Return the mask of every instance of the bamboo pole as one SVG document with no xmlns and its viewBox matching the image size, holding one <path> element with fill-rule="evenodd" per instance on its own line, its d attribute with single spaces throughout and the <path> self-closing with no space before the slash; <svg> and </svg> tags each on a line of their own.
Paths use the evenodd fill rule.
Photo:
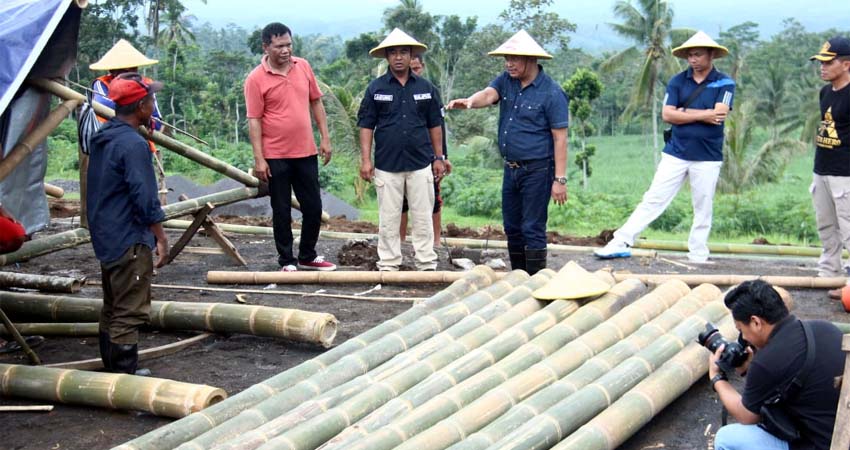
<svg viewBox="0 0 850 450">
<path fill-rule="evenodd" d="M 76 278 L 23 273 L 5 272 L 0 272 L 0 288 L 8 288 L 12 287 L 28 289 L 34 289 L 45 292 L 68 293 L 75 293 L 80 291 L 82 285 L 85 281 L 85 278 Z"/>
<path fill-rule="evenodd" d="M 649 346 L 616 366 L 601 377 L 552 406 L 533 420 L 514 430 L 490 448 L 501 450 L 514 450 L 534 448 L 550 448 L 608 407 L 615 401 L 692 342 L 703 329 L 707 322 L 715 322 L 730 314 L 721 302 L 711 302 L 694 315 L 688 318 L 675 327 L 672 331 L 657 339 Z"/>
<path fill-rule="evenodd" d="M 14 326 L 2 308 L 0 308 L 0 321 L 12 337 L 18 344 L 26 355 L 32 364 L 37 365 L 41 365 L 41 362 L 39 358 L 26 341 Z"/>
<path fill-rule="evenodd" d="M 688 390 L 696 381 L 705 376 L 708 369 L 708 351 L 694 341 L 609 407 L 551 450 L 613 450 L 624 442 L 674 400 Z M 730 315 L 717 325 L 726 339 L 733 339 L 737 333 Z"/>
<path fill-rule="evenodd" d="M 254 385 L 234 396 L 201 412 L 193 414 L 170 424 L 166 425 L 117 447 L 116 450 L 170 450 L 214 428 L 273 395 L 313 376 L 348 355 L 353 354 L 392 333 L 402 329 L 437 310 L 472 295 L 476 292 L 489 286 L 495 281 L 493 271 L 485 266 L 479 266 L 465 274 L 464 278 L 453 283 L 427 300 L 415 303 L 409 310 L 323 353 L 315 358 L 304 362 L 265 381 Z"/>
<path fill-rule="evenodd" d="M 64 197 L 65 192 L 61 187 L 50 184 L 44 182 L 44 188 L 45 192 L 48 196 L 59 199 Z"/>
<path fill-rule="evenodd" d="M 486 326 L 477 326 L 461 336 L 439 339 L 449 333 L 441 333 L 430 340 L 432 345 L 427 358 L 417 358 L 392 373 L 377 370 L 358 378 L 361 384 L 348 386 L 348 390 L 356 394 L 346 399 L 326 395 L 303 403 L 284 414 L 253 430 L 238 436 L 234 439 L 215 448 L 220 450 L 253 449 L 267 442 L 272 438 L 297 426 L 295 431 L 317 426 L 322 431 L 308 435 L 308 440 L 297 439 L 299 446 L 305 446 L 312 442 L 317 445 L 327 440 L 347 426 L 463 355 L 487 344 L 509 330 L 520 328 L 527 334 L 539 333 L 552 326 L 579 308 L 576 302 L 553 302 L 548 305 L 533 298 L 532 292 L 546 284 L 555 273 L 550 270 L 544 270 L 481 310 L 498 308 L 499 314 L 489 314 L 484 318 L 477 312 L 479 324 L 487 319 Z M 335 421 L 334 417 L 346 417 L 345 422 Z"/>
<path fill-rule="evenodd" d="M 202 286 L 170 285 L 151 284 L 152 288 L 217 292 L 225 292 L 245 294 L 276 295 L 283 295 L 303 297 L 337 298 L 362 301 L 383 302 L 397 302 L 408 303 L 425 300 L 427 298 L 417 297 L 392 297 L 338 294 L 323 292 L 316 292 L 285 290 L 263 289 L 243 289 L 221 288 Z"/>
<path fill-rule="evenodd" d="M 776 245 L 741 244 L 731 243 L 715 243 L 708 243 L 709 252 L 716 253 L 761 255 L 794 256 L 819 257 L 823 249 L 815 247 Z M 687 243 L 682 241 L 656 240 L 648 240 L 640 239 L 635 241 L 634 248 L 648 249 L 668 251 L 675 251 L 688 252 Z M 845 249 L 843 253 L 844 258 L 850 256 Z"/>
<path fill-rule="evenodd" d="M 207 282 L 211 284 L 247 284 L 262 285 L 274 283 L 281 284 L 372 284 L 451 283 L 462 277 L 465 272 L 455 271 L 417 271 L 413 272 L 399 271 L 395 272 L 385 271 L 340 271 L 328 272 L 314 271 L 282 272 L 278 271 L 262 272 L 210 271 L 207 274 Z"/>
<path fill-rule="evenodd" d="M 842 333 L 846 334 L 850 334 L 850 323 L 834 322 L 833 323 Z"/>
<path fill-rule="evenodd" d="M 847 277 L 817 277 L 783 276 L 744 275 L 726 274 L 636 274 L 615 272 L 613 275 L 617 281 L 631 278 L 638 279 L 648 284 L 656 284 L 672 279 L 680 280 L 689 285 L 696 285 L 705 283 L 726 286 L 736 285 L 746 281 L 759 279 L 776 286 L 787 288 L 804 288 L 825 289 L 845 287 L 847 281 Z"/>
<path fill-rule="evenodd" d="M 0 161 L 0 181 L 4 180 L 21 162 L 33 152 L 62 121 L 70 115 L 80 102 L 79 98 L 72 100 L 67 100 L 61 103 L 45 117 L 41 123 L 37 126 L 26 136 L 21 139 Z"/>
<path fill-rule="evenodd" d="M 850 428 L 847 427 L 847 423 L 850 422 L 850 335 L 844 335 L 842 341 L 842 349 L 846 354 L 842 385 L 840 389 L 838 410 L 837 410 L 833 435 L 831 441 L 830 450 L 838 450 L 850 448 Z"/>
<path fill-rule="evenodd" d="M 67 336 L 81 337 L 86 336 L 97 336 L 99 323 L 15 323 L 15 328 L 23 335 Z M 9 331 L 3 325 L 0 329 L 0 335 L 8 335 Z"/>
<path fill-rule="evenodd" d="M 486 240 L 444 237 L 440 239 L 446 245 L 456 247 L 483 248 L 507 249 L 507 242 L 498 240 Z M 235 233 L 268 236 L 273 236 L 273 229 L 269 227 L 252 226 L 232 224 L 218 224 L 223 231 Z M 324 230 L 320 232 L 320 238 L 333 239 L 377 239 L 377 234 L 336 232 Z M 550 251 L 556 251 L 591 254 L 597 247 L 589 247 L 554 244 L 548 244 L 546 248 Z M 183 220 L 170 220 L 162 224 L 167 228 L 184 229 L 192 222 Z M 657 252 L 650 250 L 632 249 L 632 255 L 638 257 L 648 257 L 653 258 L 657 256 Z M 300 230 L 293 230 L 293 236 L 300 236 Z M 412 243 L 412 237 L 407 237 L 408 241 Z"/>
<path fill-rule="evenodd" d="M 336 335 L 337 320 L 332 314 L 252 305 L 238 305 L 215 303 L 164 302 L 154 300 L 151 304 L 151 326 L 164 329 L 205 331 L 249 334 L 260 336 L 282 338 L 303 342 L 314 343 L 329 347 Z M 94 298 L 67 297 L 5 292 L 0 292 L 0 308 L 4 308 L 17 317 L 40 320 L 50 320 L 62 322 L 91 322 L 98 321 L 103 300 Z"/>
<path fill-rule="evenodd" d="M 473 352 L 451 364 L 434 376 L 390 402 L 338 436 L 326 445 L 323 449 L 375 450 L 392 448 L 401 444 L 405 438 L 411 436 L 453 413 L 476 398 L 482 393 L 504 382 L 509 378 L 565 348 L 576 348 L 571 343 L 583 334 L 604 322 L 629 304 L 643 291 L 643 285 L 633 280 L 616 285 L 608 294 L 587 304 L 561 322 L 535 337 L 511 336 L 504 334 L 484 351 Z M 656 290 L 657 294 L 644 296 L 642 302 L 662 303 L 661 292 L 670 292 L 676 299 L 689 290 L 684 284 L 675 282 Z M 512 341 L 528 342 L 517 348 L 512 346 L 498 353 L 503 341 Z M 584 344 L 579 347 L 586 353 L 588 347 Z M 302 439 L 303 433 L 297 436 Z"/>
<path fill-rule="evenodd" d="M 712 285 L 701 285 L 679 300 L 668 309 L 629 334 L 630 327 L 620 330 L 622 336 L 627 336 L 595 356 L 583 362 L 581 366 L 559 379 L 542 364 L 533 366 L 477 399 L 468 406 L 400 445 L 396 450 L 408 450 L 412 449 L 429 450 L 443 449 L 457 443 L 451 450 L 485 449 L 512 430 L 533 419 L 538 411 L 544 411 L 553 405 L 604 374 L 609 370 L 648 345 L 711 301 L 719 300 L 722 294 L 718 288 Z M 626 308 L 608 321 L 628 320 Z M 637 321 L 643 321 L 638 315 Z"/>
<path fill-rule="evenodd" d="M 0 364 L 0 391 L 3 395 L 57 402 L 120 409 L 139 410 L 162 416 L 179 418 L 225 399 L 227 394 L 222 389 L 209 386 L 186 383 L 157 378 L 124 374 L 93 372 L 4 364 Z"/>
<path fill-rule="evenodd" d="M 400 330 L 389 334 L 367 347 L 355 353 L 342 358 L 313 377 L 278 393 L 195 439 L 178 447 L 180 449 L 208 448 L 218 443 L 224 442 L 266 423 L 270 419 L 281 415 L 305 401 L 350 381 L 356 377 L 367 373 L 395 356 L 451 327 L 525 282 L 530 277 L 523 271 L 514 271 L 496 283 L 483 290 L 473 294 L 456 303 L 448 305 L 434 312 L 427 317 L 421 318 Z M 481 326 L 481 319 L 474 321 L 473 326 Z"/>
</svg>

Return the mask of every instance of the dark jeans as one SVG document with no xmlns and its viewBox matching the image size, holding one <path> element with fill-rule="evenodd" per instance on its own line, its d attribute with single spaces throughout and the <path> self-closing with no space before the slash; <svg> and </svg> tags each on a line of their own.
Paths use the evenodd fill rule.
<svg viewBox="0 0 850 450">
<path fill-rule="evenodd" d="M 110 341 L 116 344 L 138 344 L 140 326 L 150 323 L 151 287 L 153 272 L 153 263 L 152 250 L 144 244 L 134 244 L 118 260 L 107 264 L 101 264 L 103 299 L 99 328 L 102 333 L 108 333 Z"/>
<path fill-rule="evenodd" d="M 504 228 L 510 248 L 543 249 L 547 247 L 546 227 L 548 218 L 548 208 L 554 176 L 554 161 L 550 159 L 540 159 L 518 162 L 518 167 L 505 166 L 504 170 L 502 192 L 502 211 Z"/>
<path fill-rule="evenodd" d="M 273 227 L 276 248 L 279 256 L 277 261 L 281 267 L 296 263 L 293 253 L 293 238 L 291 224 L 291 196 L 293 191 L 301 207 L 302 221 L 298 260 L 304 262 L 313 261 L 317 256 L 315 248 L 320 230 L 322 206 L 318 176 L 318 157 L 314 155 L 309 157 L 289 159 L 271 159 L 267 160 L 272 175 L 269 181 L 269 190 L 273 215 Z"/>
</svg>

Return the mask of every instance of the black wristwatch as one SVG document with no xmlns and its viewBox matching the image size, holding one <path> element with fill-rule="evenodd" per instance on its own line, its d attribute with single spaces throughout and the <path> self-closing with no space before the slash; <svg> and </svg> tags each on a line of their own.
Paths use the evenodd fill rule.
<svg viewBox="0 0 850 450">
<path fill-rule="evenodd" d="M 720 372 L 710 379 L 712 389 L 716 392 L 716 386 L 715 388 L 716 383 L 722 380 L 723 381 L 727 381 L 728 383 L 728 378 L 726 374 L 724 372 Z"/>
<path fill-rule="evenodd" d="M 445 155 L 438 155 L 440 156 L 435 155 L 433 156 L 432 157 L 432 162 L 437 160 L 444 161 L 448 158 L 445 157 Z"/>
<path fill-rule="evenodd" d="M 563 177 L 556 177 L 555 176 L 554 181 L 557 182 L 562 185 L 566 185 L 568 180 L 566 176 L 561 176 Z"/>
</svg>

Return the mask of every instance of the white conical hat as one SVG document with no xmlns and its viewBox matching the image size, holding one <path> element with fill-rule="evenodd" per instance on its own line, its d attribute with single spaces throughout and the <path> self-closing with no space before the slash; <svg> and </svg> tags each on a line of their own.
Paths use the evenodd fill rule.
<svg viewBox="0 0 850 450">
<path fill-rule="evenodd" d="M 552 55 L 547 53 L 525 30 L 520 30 L 495 50 L 488 53 L 491 56 L 503 56 L 508 55 L 536 57 L 543 59 L 552 59 Z"/>
<path fill-rule="evenodd" d="M 412 53 L 419 53 L 427 50 L 427 46 L 421 43 L 403 31 L 396 27 L 380 44 L 369 52 L 370 56 L 377 58 L 385 58 L 385 54 L 384 50 L 391 47 L 406 46 L 412 47 Z"/>
<path fill-rule="evenodd" d="M 146 66 L 158 63 L 158 60 L 148 58 L 136 49 L 126 40 L 120 39 L 100 60 L 90 65 L 90 70 L 110 70 Z"/>
<path fill-rule="evenodd" d="M 576 299 L 599 296 L 609 291 L 611 286 L 595 275 L 587 271 L 583 268 L 573 261 L 570 261 L 545 285 L 532 293 L 534 298 L 542 300 Z"/>
<path fill-rule="evenodd" d="M 674 56 L 685 59 L 687 59 L 687 50 L 693 48 L 710 48 L 715 49 L 714 55 L 714 59 L 721 58 L 727 56 L 729 52 L 727 48 L 720 45 L 704 32 L 703 31 L 699 31 L 680 46 L 675 48 L 672 52 Z"/>
</svg>

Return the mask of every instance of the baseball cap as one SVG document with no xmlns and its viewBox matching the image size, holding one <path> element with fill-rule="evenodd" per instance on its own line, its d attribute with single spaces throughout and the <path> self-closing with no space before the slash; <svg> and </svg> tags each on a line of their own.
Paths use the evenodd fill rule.
<svg viewBox="0 0 850 450">
<path fill-rule="evenodd" d="M 133 103 L 145 97 L 150 93 L 154 93 L 160 91 L 164 85 L 160 82 L 156 82 L 152 81 L 147 84 L 140 74 L 133 72 L 127 72 L 119 75 L 110 82 L 108 96 L 117 106 L 125 106 Z"/>
<path fill-rule="evenodd" d="M 839 36 L 835 36 L 824 43 L 817 55 L 810 56 L 810 60 L 817 60 L 825 62 L 831 61 L 837 57 L 842 56 L 850 56 L 850 39 Z"/>
</svg>

